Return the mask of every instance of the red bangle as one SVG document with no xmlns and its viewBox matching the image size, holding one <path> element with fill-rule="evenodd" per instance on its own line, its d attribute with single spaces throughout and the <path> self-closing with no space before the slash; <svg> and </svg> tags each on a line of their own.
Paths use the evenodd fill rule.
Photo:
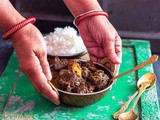
<svg viewBox="0 0 160 120">
<path fill-rule="evenodd" d="M 106 12 L 99 10 L 91 10 L 93 11 L 89 11 L 79 15 L 80 16 L 75 17 L 74 22 L 73 20 L 73 24 L 77 27 L 78 27 L 79 23 L 84 19 L 88 17 L 90 17 L 100 15 L 106 16 L 106 18 L 108 18 L 108 14 Z"/>
<path fill-rule="evenodd" d="M 36 18 L 32 16 L 30 17 L 16 25 L 7 31 L 2 37 L 3 40 L 9 39 L 11 36 L 13 34 L 20 29 L 29 23 L 33 23 L 32 24 L 36 21 Z"/>
</svg>

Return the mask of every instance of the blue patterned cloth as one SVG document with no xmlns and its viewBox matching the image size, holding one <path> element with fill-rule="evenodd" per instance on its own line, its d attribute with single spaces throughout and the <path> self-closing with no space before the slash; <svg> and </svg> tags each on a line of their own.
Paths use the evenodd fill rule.
<svg viewBox="0 0 160 120">
<path fill-rule="evenodd" d="M 11 42 L 8 40 L 5 41 L 1 39 L 1 37 L 3 33 L 1 29 L 0 30 L 0 75 L 1 75 L 7 64 L 10 57 L 12 53 L 13 49 Z"/>
</svg>

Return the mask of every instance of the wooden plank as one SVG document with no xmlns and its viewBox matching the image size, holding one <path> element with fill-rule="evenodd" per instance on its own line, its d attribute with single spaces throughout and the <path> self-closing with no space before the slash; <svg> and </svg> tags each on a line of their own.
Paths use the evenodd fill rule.
<svg viewBox="0 0 160 120">
<path fill-rule="evenodd" d="M 11 96 L 8 101 L 7 105 L 6 105 L 3 113 L 16 114 L 27 114 L 35 118 L 36 119 L 43 119 L 66 120 L 71 120 L 69 119 L 78 120 L 87 119 L 100 120 L 102 119 L 111 120 L 113 119 L 111 115 L 119 109 L 121 105 L 125 103 L 128 99 L 128 97 L 132 95 L 136 90 L 136 82 L 140 76 L 147 72 L 152 71 L 152 66 L 150 65 L 137 72 L 133 72 L 129 74 L 118 79 L 116 83 L 113 85 L 112 90 L 107 93 L 104 98 L 103 98 L 98 102 L 92 105 L 85 107 L 73 107 L 62 104 L 58 106 L 55 105 L 43 97 L 38 93 L 35 90 L 30 83 L 28 79 L 25 75 L 20 76 L 20 77 L 17 82 L 17 85 Z M 121 66 L 120 73 L 122 73 L 129 69 L 134 67 L 136 64 L 145 60 L 150 56 L 150 50 L 149 43 L 147 42 L 136 41 L 136 42 L 128 40 L 124 40 L 126 41 L 123 41 L 123 61 Z M 146 93 L 147 95 L 150 90 L 149 91 L 144 93 L 143 97 L 140 102 L 139 106 L 136 106 L 135 112 L 140 115 L 142 120 L 149 120 L 146 118 L 154 118 L 156 115 L 155 113 L 150 114 L 150 111 L 152 112 L 154 111 L 147 109 L 151 106 L 147 106 L 150 105 L 154 106 L 151 108 L 157 108 L 157 109 L 153 112 L 158 113 L 159 112 L 158 103 L 154 102 L 154 104 L 151 104 L 154 101 L 157 101 L 157 96 L 154 96 L 153 100 L 151 98 L 150 100 L 150 104 L 147 104 L 146 103 L 145 98 L 144 100 Z M 156 90 L 154 85 L 154 88 L 150 89 L 156 94 Z M 12 60 L 16 61 L 16 59 L 13 55 L 11 59 Z M 144 51 L 144 47 L 146 52 L 145 54 L 144 52 L 142 56 L 140 56 Z M 159 119 L 157 113 L 157 117 L 155 120 Z M 131 108 L 131 105 L 128 107 Z M 9 65 L 7 69 L 10 67 Z M 143 50 L 142 52 L 140 51 Z"/>
<path fill-rule="evenodd" d="M 0 111 L 3 111 L 4 106 L 6 102 L 10 92 L 11 92 L 14 82 L 15 78 L 16 80 L 18 69 L 19 71 L 18 62 L 16 59 L 15 52 L 12 56 L 12 59 L 9 61 L 8 66 L 5 71 L 0 77 L 0 84 L 1 82 L 0 87 Z"/>
<path fill-rule="evenodd" d="M 156 85 L 155 85 L 149 90 L 148 90 L 142 94 L 140 101 L 140 106 L 139 104 L 140 108 L 140 115 L 142 120 L 159 120 L 160 118 L 159 106 L 158 102 L 158 98 L 157 94 Z M 133 46 L 135 51 L 135 54 L 136 64 L 138 64 L 144 61 L 145 60 L 146 60 L 151 56 L 150 45 L 149 41 L 141 41 L 127 40 L 122 43 L 128 46 Z M 137 80 L 144 74 L 148 72 L 154 72 L 153 69 L 153 65 L 151 64 L 152 65 L 147 65 L 147 66 L 139 70 L 138 69 L 138 74 L 137 78 L 138 78 Z"/>
<path fill-rule="evenodd" d="M 141 116 L 142 120 L 159 120 L 160 118 L 159 106 L 158 103 L 156 85 L 154 85 L 153 88 L 152 88 L 144 93 L 141 97 Z M 138 64 L 142 62 L 144 61 L 142 60 L 149 58 L 151 56 L 150 45 L 148 41 L 148 43 L 146 42 L 134 42 L 135 49 L 136 55 L 136 57 L 139 59 L 136 59 Z M 139 78 L 144 74 L 148 72 L 153 72 L 153 65 L 152 64 L 145 67 L 138 71 L 138 78 Z"/>
</svg>

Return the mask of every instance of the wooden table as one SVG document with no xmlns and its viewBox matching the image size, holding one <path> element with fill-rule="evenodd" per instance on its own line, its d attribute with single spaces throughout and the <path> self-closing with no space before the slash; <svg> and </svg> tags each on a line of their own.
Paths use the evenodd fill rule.
<svg viewBox="0 0 160 120">
<path fill-rule="evenodd" d="M 136 86 L 136 81 L 144 74 L 148 72 L 153 72 L 153 68 L 151 64 L 135 72 L 133 72 L 123 77 L 119 78 L 113 86 L 111 91 L 104 96 L 100 101 L 92 105 L 85 107 L 75 107 L 66 105 L 62 103 L 61 105 L 57 106 L 52 103 L 43 97 L 33 88 L 28 79 L 24 74 L 22 74 L 19 68 L 17 58 L 14 52 L 11 58 L 7 67 L 0 78 L 0 102 L 1 118 L 5 119 L 14 118 L 22 118 L 37 119 L 69 120 L 111 120 L 113 119 L 111 115 L 119 109 L 137 89 Z M 149 42 L 145 41 L 139 41 L 123 40 L 123 61 L 120 70 L 120 74 L 132 68 L 136 65 L 148 59 L 151 55 Z M 160 115 L 157 94 L 156 87 L 154 84 L 154 87 L 147 91 L 143 94 L 139 103 L 136 107 L 135 112 L 140 115 L 141 120 L 160 120 Z M 129 107 L 131 108 L 132 103 Z"/>
</svg>

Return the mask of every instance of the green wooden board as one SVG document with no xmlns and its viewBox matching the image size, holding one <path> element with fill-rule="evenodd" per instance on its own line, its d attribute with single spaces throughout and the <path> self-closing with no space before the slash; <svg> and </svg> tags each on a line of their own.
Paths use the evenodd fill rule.
<svg viewBox="0 0 160 120">
<path fill-rule="evenodd" d="M 0 88 L 1 88 L 0 93 L 0 108 L 2 112 L 1 117 L 3 119 L 19 117 L 27 117 L 35 119 L 39 119 L 60 120 L 112 120 L 112 114 L 118 110 L 128 99 L 137 89 L 136 86 L 136 81 L 144 74 L 148 72 L 153 72 L 153 68 L 152 65 L 149 65 L 136 72 L 133 72 L 123 77 L 119 78 L 113 86 L 111 91 L 106 94 L 104 98 L 103 98 L 98 102 L 92 105 L 85 107 L 74 107 L 63 104 L 57 106 L 52 103 L 43 97 L 37 92 L 35 90 L 31 85 L 28 79 L 25 75 L 18 71 L 18 66 L 17 59 L 14 52 L 12 56 L 10 61 L 5 71 L 2 75 L 0 79 L 1 83 Z M 139 41 L 123 40 L 123 61 L 120 70 L 120 74 L 132 68 L 137 64 L 142 62 L 149 58 L 151 55 L 149 42 L 145 41 Z M 160 120 L 160 115 L 159 108 L 157 96 L 156 86 L 154 84 L 154 87 L 147 91 L 143 94 L 139 103 L 136 107 L 135 112 L 139 115 L 141 120 Z M 131 108 L 132 103 L 129 107 Z"/>
<path fill-rule="evenodd" d="M 7 68 L 3 74 L 0 78 L 0 111 L 3 111 L 4 104 L 6 103 L 8 96 L 10 93 L 14 84 L 14 82 L 17 78 L 18 80 L 17 72 L 19 71 L 18 62 L 16 59 L 17 59 L 15 55 L 13 55 L 11 60 L 9 62 L 9 66 L 8 64 Z"/>
</svg>

